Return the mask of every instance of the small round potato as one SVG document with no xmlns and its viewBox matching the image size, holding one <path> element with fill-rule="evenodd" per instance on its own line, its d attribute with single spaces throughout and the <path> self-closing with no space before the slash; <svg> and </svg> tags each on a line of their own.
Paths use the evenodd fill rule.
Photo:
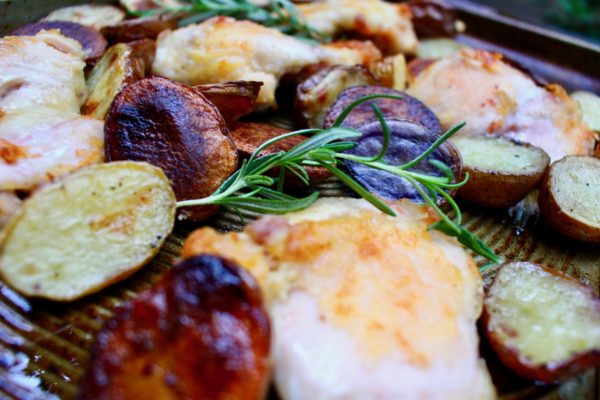
<svg viewBox="0 0 600 400">
<path fill-rule="evenodd" d="M 530 144 L 518 143 L 501 137 L 459 137 L 451 140 L 460 152 L 463 160 L 463 170 L 469 173 L 470 177 L 466 185 L 459 189 L 458 196 L 464 199 L 483 206 L 497 208 L 506 208 L 515 204 L 537 186 L 544 176 L 550 163 L 550 157 L 541 149 Z"/>
<path fill-rule="evenodd" d="M 600 243 L 600 204 L 598 200 L 600 196 L 600 159 L 580 156 L 568 156 L 553 164 L 540 190 L 539 203 L 541 214 L 547 224 L 557 232 L 567 237 L 584 242 Z"/>
</svg>

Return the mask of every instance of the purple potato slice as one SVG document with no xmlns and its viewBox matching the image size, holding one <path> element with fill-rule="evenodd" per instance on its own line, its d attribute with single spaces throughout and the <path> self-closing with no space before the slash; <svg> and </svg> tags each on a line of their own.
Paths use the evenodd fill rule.
<svg viewBox="0 0 600 400">
<path fill-rule="evenodd" d="M 411 161 L 428 149 L 439 137 L 415 122 L 405 120 L 385 119 L 390 131 L 390 141 L 388 149 L 383 159 L 388 165 L 402 165 Z M 371 192 L 387 200 L 395 200 L 403 198 L 407 198 L 414 202 L 423 203 L 423 199 L 416 188 L 407 180 L 389 172 L 373 168 L 354 161 L 346 161 L 346 165 L 352 177 Z M 431 164 L 428 160 L 438 160 L 451 168 L 456 182 L 460 180 L 462 175 L 462 164 L 460 155 L 454 146 L 448 142 L 443 142 L 429 157 L 409 170 L 433 176 L 444 176 L 443 172 Z M 376 121 L 362 126 L 358 129 L 365 134 L 357 140 L 358 145 L 346 153 L 364 157 L 373 157 L 379 154 L 382 148 L 384 139 L 380 122 Z M 438 203 L 442 199 L 437 198 Z M 448 194 L 453 194 L 454 190 Z"/>
<path fill-rule="evenodd" d="M 365 102 L 353 109 L 343 122 L 341 126 L 355 129 L 360 129 L 364 125 L 371 122 L 377 121 L 377 117 L 372 108 L 371 103 L 376 103 L 381 109 L 386 119 L 401 119 L 415 122 L 425 127 L 428 131 L 438 135 L 442 135 L 442 129 L 439 120 L 433 112 L 419 100 L 404 93 L 387 87 L 381 86 L 370 85 L 352 87 L 342 91 L 331 107 L 324 121 L 324 128 L 330 128 L 342 112 L 353 102 L 365 96 L 380 94 L 400 96 L 404 99 L 393 99 L 383 98 Z"/>
</svg>

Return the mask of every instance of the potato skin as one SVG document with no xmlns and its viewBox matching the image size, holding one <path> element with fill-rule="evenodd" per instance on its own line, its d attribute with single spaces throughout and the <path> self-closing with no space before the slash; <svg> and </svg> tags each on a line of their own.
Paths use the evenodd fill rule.
<svg viewBox="0 0 600 400">
<path fill-rule="evenodd" d="M 209 84 L 194 86 L 193 89 L 205 96 L 211 102 L 216 106 L 228 125 L 235 123 L 239 118 L 252 112 L 257 99 L 260 88 L 263 84 L 262 82 L 252 81 L 235 81 L 216 84 Z"/>
<path fill-rule="evenodd" d="M 165 78 L 155 76 L 143 79 L 125 87 L 114 100 L 107 116 L 105 124 L 105 145 L 106 155 L 109 160 L 132 160 L 145 161 L 162 168 L 171 181 L 178 200 L 185 200 L 205 197 L 211 194 L 238 168 L 238 155 L 234 144 L 230 138 L 224 121 L 216 107 L 200 94 L 191 88 Z M 211 217 L 219 208 L 215 206 L 188 207 L 180 211 L 178 218 L 199 221 Z"/>
<path fill-rule="evenodd" d="M 137 18 L 123 21 L 115 25 L 102 28 L 101 32 L 110 44 L 122 42 L 129 42 L 144 39 L 155 39 L 159 33 L 165 30 L 177 28 L 177 20 L 173 15 L 162 14 L 161 15 L 143 18 Z"/>
<path fill-rule="evenodd" d="M 132 56 L 142 61 L 144 66 L 144 76 L 150 76 L 153 62 L 155 57 L 156 47 L 156 42 L 151 39 L 140 39 L 125 43 L 132 49 Z"/>
<path fill-rule="evenodd" d="M 558 203 L 554 193 L 557 189 L 554 184 L 554 179 L 557 173 L 557 164 L 567 162 L 571 159 L 579 157 L 577 156 L 568 156 L 552 164 L 541 186 L 538 202 L 540 209 L 541 215 L 547 225 L 562 235 L 575 240 L 591 243 L 600 243 L 600 229 L 576 218 L 563 211 L 561 207 Z M 596 159 L 589 157 L 580 157 L 594 160 Z M 597 199 L 593 199 L 597 206 Z"/>
<path fill-rule="evenodd" d="M 570 359 L 557 364 L 547 365 L 536 365 L 525 362 L 519 357 L 519 353 L 517 349 L 505 345 L 502 341 L 490 328 L 490 314 L 485 305 L 479 322 L 487 340 L 502 362 L 509 368 L 517 374 L 528 379 L 540 382 L 551 383 L 573 376 L 600 363 L 600 349 L 595 349 L 591 351 L 576 355 Z M 583 284 L 578 280 L 558 270 L 540 264 L 528 263 L 534 265 L 553 275 L 575 283 L 588 291 L 591 298 L 596 297 L 591 289 Z M 600 310 L 600 299 L 596 298 L 595 303 L 598 310 Z M 486 289 L 487 293 L 491 288 L 491 286 Z M 498 267 L 498 270 L 504 266 L 505 264 Z M 491 285 L 494 285 L 495 281 Z"/>
<path fill-rule="evenodd" d="M 235 399 L 260 399 L 265 397 L 269 381 L 270 325 L 257 284 L 251 275 L 231 261 L 210 255 L 202 255 L 183 260 L 172 269 L 156 286 L 120 308 L 98 335 L 90 365 L 81 388 L 81 399 Z"/>
</svg>

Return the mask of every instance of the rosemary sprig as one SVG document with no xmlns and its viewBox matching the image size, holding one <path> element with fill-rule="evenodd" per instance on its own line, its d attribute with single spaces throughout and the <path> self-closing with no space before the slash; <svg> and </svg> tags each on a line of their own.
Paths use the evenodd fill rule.
<svg viewBox="0 0 600 400">
<path fill-rule="evenodd" d="M 152 0 L 158 7 L 148 10 L 130 12 L 137 16 L 149 16 L 166 13 L 174 13 L 183 16 L 178 25 L 182 26 L 203 21 L 215 16 L 228 16 L 237 19 L 251 20 L 265 26 L 273 28 L 290 35 L 303 39 L 314 41 L 327 41 L 328 38 L 307 24 L 302 14 L 291 0 L 272 0 L 264 7 L 257 5 L 248 0 L 179 0 L 179 5 L 173 6 L 168 5 L 164 0 Z"/>
<path fill-rule="evenodd" d="M 308 185 L 308 175 L 305 170 L 305 166 L 319 166 L 324 167 L 360 196 L 388 215 L 395 216 L 395 212 L 389 206 L 341 169 L 337 165 L 347 160 L 363 164 L 371 168 L 383 170 L 404 178 L 415 187 L 425 203 L 439 215 L 440 219 L 428 228 L 440 231 L 450 236 L 456 237 L 458 241 L 478 254 L 495 263 L 500 261 L 499 257 L 481 240 L 461 226 L 462 216 L 459 207 L 446 191 L 464 185 L 468 179 L 468 173 L 462 182 L 455 183 L 452 171 L 448 166 L 437 160 L 428 161 L 441 172 L 443 176 L 427 175 L 410 169 L 423 161 L 442 144 L 464 126 L 464 123 L 458 124 L 445 133 L 420 155 L 408 163 L 399 166 L 387 164 L 383 159 L 391 139 L 391 135 L 383 114 L 375 102 L 371 105 L 382 127 L 383 145 L 379 154 L 373 157 L 362 157 L 346 153 L 358 143 L 350 141 L 363 135 L 360 131 L 340 127 L 344 119 L 352 109 L 367 101 L 379 98 L 403 98 L 395 95 L 370 95 L 357 100 L 346 108 L 332 127 L 328 129 L 309 129 L 297 131 L 278 136 L 262 144 L 240 168 L 211 195 L 205 198 L 178 202 L 176 207 L 183 207 L 205 205 L 220 205 L 268 213 L 281 214 L 306 208 L 317 200 L 319 193 L 315 192 L 306 197 L 299 198 L 283 193 L 285 175 L 287 171 L 294 173 Z M 289 150 L 261 157 L 258 156 L 264 149 L 276 142 L 295 135 L 313 135 Z M 440 208 L 437 201 L 440 196 L 450 205 L 455 214 L 455 222 Z M 279 177 L 273 178 L 264 174 L 276 168 L 280 169 Z M 271 188 L 277 184 L 276 190 Z"/>
</svg>

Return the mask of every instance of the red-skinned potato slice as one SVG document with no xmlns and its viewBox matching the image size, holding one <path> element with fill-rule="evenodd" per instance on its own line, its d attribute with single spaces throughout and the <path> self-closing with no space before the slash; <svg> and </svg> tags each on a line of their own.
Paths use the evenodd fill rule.
<svg viewBox="0 0 600 400">
<path fill-rule="evenodd" d="M 243 116 L 249 114 L 252 110 L 256 102 L 260 88 L 263 84 L 262 82 L 252 81 L 235 81 L 227 83 L 199 85 L 194 87 L 195 90 L 203 95 L 217 107 L 227 124 L 232 124 Z"/>
<path fill-rule="evenodd" d="M 215 256 L 204 255 L 190 258 L 179 263 L 153 288 L 120 308 L 98 335 L 90 365 L 82 386 L 81 399 L 110 400 L 129 399 L 261 399 L 265 396 L 269 380 L 269 360 L 270 330 L 268 317 L 264 309 L 259 289 L 252 276 L 234 263 Z"/>
<path fill-rule="evenodd" d="M 238 122 L 231 130 L 231 136 L 241 156 L 248 157 L 263 143 L 275 137 L 290 132 L 284 129 L 262 123 L 248 122 Z M 263 156 L 289 150 L 306 139 L 306 136 L 296 135 L 274 143 L 263 150 L 259 155 Z M 306 166 L 305 168 L 311 183 L 319 182 L 329 177 L 331 172 L 321 167 Z M 304 186 L 304 183 L 292 173 L 286 174 L 286 182 L 294 186 Z M 274 176 L 278 176 L 278 171 L 273 171 Z"/>
<path fill-rule="evenodd" d="M 87 61 L 92 61 L 100 57 L 104 52 L 107 46 L 107 41 L 98 30 L 92 27 L 82 25 L 77 23 L 66 21 L 42 21 L 25 25 L 12 32 L 11 35 L 18 36 L 34 36 L 39 32 L 43 30 L 59 30 L 61 34 L 77 41 L 81 44 Z"/>
<path fill-rule="evenodd" d="M 177 20 L 173 15 L 161 14 L 160 15 L 141 18 L 137 18 L 123 21 L 115 25 L 102 28 L 101 32 L 110 43 L 127 42 L 143 39 L 155 39 L 160 32 L 169 29 L 175 29 L 177 26 Z"/>
<path fill-rule="evenodd" d="M 206 197 L 213 193 L 237 168 L 238 162 L 237 150 L 229 137 L 225 122 L 216 107 L 194 89 L 162 77 L 150 77 L 126 86 L 114 100 L 106 118 L 105 129 L 105 145 L 106 155 L 109 160 L 132 160 L 145 161 L 162 168 L 173 184 L 178 201 Z M 199 206 L 180 210 L 178 218 L 196 221 L 203 220 L 213 215 L 217 210 L 217 206 Z"/>
<path fill-rule="evenodd" d="M 484 303 L 484 311 L 481 322 L 485 333 L 492 347 L 504 364 L 523 377 L 533 380 L 549 383 L 567 378 L 600 363 L 600 301 L 591 289 L 570 276 L 542 265 L 524 262 L 512 262 L 500 266 L 492 284 L 487 291 Z"/>
<path fill-rule="evenodd" d="M 152 66 L 155 57 L 156 49 L 156 42 L 151 39 L 140 39 L 125 43 L 132 49 L 132 55 L 138 59 L 142 60 L 144 67 L 145 72 L 145 76 L 149 76 L 151 74 Z"/>
</svg>

